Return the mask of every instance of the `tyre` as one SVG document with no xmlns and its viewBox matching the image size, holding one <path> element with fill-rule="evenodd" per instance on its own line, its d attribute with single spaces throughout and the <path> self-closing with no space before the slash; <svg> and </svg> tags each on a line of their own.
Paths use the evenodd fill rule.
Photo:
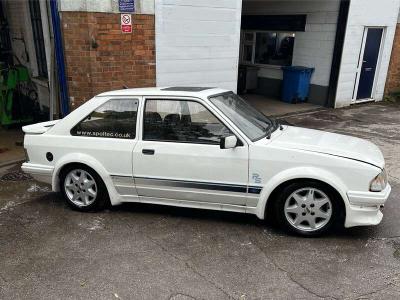
<svg viewBox="0 0 400 300">
<path fill-rule="evenodd" d="M 339 217 L 342 214 L 341 209 L 340 200 L 334 192 L 325 185 L 317 182 L 309 181 L 303 181 L 290 184 L 283 189 L 277 199 L 275 207 L 275 215 L 279 225 L 288 232 L 293 234 L 310 237 L 319 236 L 328 231 L 338 221 Z"/>
<path fill-rule="evenodd" d="M 72 165 L 62 170 L 60 177 L 60 189 L 67 203 L 72 209 L 84 212 L 95 211 L 101 210 L 107 206 L 109 202 L 109 196 L 107 190 L 103 181 L 97 173 L 91 168 L 81 165 Z"/>
</svg>

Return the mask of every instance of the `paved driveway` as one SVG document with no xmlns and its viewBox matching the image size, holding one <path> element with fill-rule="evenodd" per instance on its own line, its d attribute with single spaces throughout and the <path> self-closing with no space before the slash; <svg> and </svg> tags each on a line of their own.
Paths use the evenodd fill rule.
<svg viewBox="0 0 400 300">
<path fill-rule="evenodd" d="M 350 109 L 325 111 L 286 118 L 289 123 L 359 136 L 371 140 L 380 146 L 385 154 L 393 190 L 382 225 L 374 227 L 343 230 L 319 239 L 306 239 L 289 236 L 278 230 L 265 225 L 254 217 L 240 214 L 144 205 L 124 205 L 99 213 L 83 214 L 69 210 L 58 194 L 50 193 L 47 187 L 28 180 L 6 177 L 0 184 L 0 299 L 293 299 L 400 299 L 400 106 L 376 104 L 354 107 Z M 19 171 L 17 167 L 10 171 Z"/>
</svg>

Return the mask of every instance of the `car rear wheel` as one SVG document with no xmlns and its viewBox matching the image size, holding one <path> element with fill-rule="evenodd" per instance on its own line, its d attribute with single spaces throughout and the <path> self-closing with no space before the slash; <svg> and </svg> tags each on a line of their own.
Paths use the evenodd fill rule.
<svg viewBox="0 0 400 300">
<path fill-rule="evenodd" d="M 87 167 L 81 166 L 71 166 L 62 171 L 60 178 L 61 190 L 68 205 L 76 210 L 83 211 L 96 211 L 104 208 L 108 202 L 108 194 L 103 181 L 95 171 Z"/>
<path fill-rule="evenodd" d="M 310 181 L 311 182 L 294 183 L 284 188 L 276 203 L 276 213 L 278 221 L 282 227 L 291 233 L 306 236 L 318 236 L 330 229 L 336 221 L 339 214 L 340 207 L 336 195 L 328 188 L 324 185 L 319 183 Z"/>
</svg>

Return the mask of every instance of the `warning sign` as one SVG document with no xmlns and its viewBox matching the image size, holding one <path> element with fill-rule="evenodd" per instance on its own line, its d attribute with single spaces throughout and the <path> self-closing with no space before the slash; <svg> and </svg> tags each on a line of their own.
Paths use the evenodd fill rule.
<svg viewBox="0 0 400 300">
<path fill-rule="evenodd" d="M 134 0 L 119 0 L 119 11 L 122 13 L 131 13 L 135 11 L 135 5 Z"/>
<path fill-rule="evenodd" d="M 132 33 L 132 19 L 131 14 L 121 14 L 121 31 L 124 33 Z"/>
</svg>

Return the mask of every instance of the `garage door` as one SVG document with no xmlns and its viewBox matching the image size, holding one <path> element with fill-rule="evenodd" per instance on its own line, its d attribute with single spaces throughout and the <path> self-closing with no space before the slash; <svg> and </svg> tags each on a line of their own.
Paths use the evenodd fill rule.
<svg viewBox="0 0 400 300">
<path fill-rule="evenodd" d="M 156 0 L 155 5 L 156 27 L 156 40 L 157 86 L 164 86 L 183 85 L 190 86 L 205 86 L 220 87 L 236 91 L 240 36 L 241 0 Z"/>
</svg>

